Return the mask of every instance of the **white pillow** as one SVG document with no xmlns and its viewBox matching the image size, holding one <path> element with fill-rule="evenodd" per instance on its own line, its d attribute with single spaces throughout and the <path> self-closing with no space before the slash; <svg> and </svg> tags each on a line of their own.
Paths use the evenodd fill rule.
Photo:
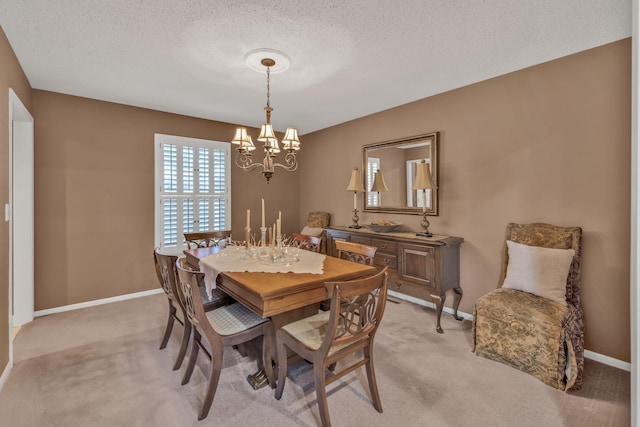
<svg viewBox="0 0 640 427">
<path fill-rule="evenodd" d="M 319 237 L 321 235 L 324 230 L 323 228 L 317 228 L 306 226 L 302 229 L 301 234 Z"/>
<path fill-rule="evenodd" d="M 571 249 L 559 249 L 530 246 L 511 241 L 507 241 L 509 259 L 503 287 L 525 291 L 554 301 L 566 306 L 566 283 L 569 270 L 575 251 Z"/>
</svg>

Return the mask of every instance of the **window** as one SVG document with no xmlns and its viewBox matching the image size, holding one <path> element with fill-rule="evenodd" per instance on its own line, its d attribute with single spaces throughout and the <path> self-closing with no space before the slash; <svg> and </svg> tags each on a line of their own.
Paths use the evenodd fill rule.
<svg viewBox="0 0 640 427">
<path fill-rule="evenodd" d="M 230 177 L 230 147 L 228 143 L 159 134 L 155 134 L 155 243 L 158 247 L 171 248 L 169 252 L 181 253 L 185 246 L 183 233 L 225 230 L 231 228 Z"/>
</svg>

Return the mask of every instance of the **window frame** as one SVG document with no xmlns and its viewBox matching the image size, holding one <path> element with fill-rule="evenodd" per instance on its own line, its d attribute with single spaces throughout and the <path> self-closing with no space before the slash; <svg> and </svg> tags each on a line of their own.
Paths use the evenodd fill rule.
<svg viewBox="0 0 640 427">
<path fill-rule="evenodd" d="M 165 245 L 164 240 L 163 201 L 173 196 L 181 205 L 181 200 L 193 200 L 194 207 L 203 198 L 208 199 L 210 207 L 215 199 L 224 199 L 224 224 L 217 228 L 211 225 L 208 230 L 227 230 L 232 228 L 231 203 L 231 161 L 230 144 L 227 142 L 156 133 L 154 137 L 154 246 L 164 249 L 166 253 L 172 253 L 179 256 L 186 247 L 183 240 L 175 245 Z M 212 191 L 208 193 L 197 193 L 198 184 L 198 178 L 195 171 L 192 178 L 193 186 L 193 192 L 185 192 L 183 186 L 183 165 L 180 154 L 176 162 L 176 169 L 178 173 L 176 180 L 177 189 L 175 193 L 164 193 L 164 144 L 177 145 L 177 152 L 182 152 L 183 147 L 193 147 L 195 152 L 202 148 L 206 148 L 210 150 L 222 150 L 224 154 L 224 191 L 216 193 L 212 184 L 214 179 L 214 170 L 210 170 L 209 187 Z M 177 220 L 177 239 L 180 240 L 184 231 L 184 216 L 179 216 Z M 208 159 L 210 164 L 213 151 L 209 151 Z M 197 229 L 193 231 L 206 231 Z M 180 206 L 178 213 L 182 210 Z"/>
</svg>

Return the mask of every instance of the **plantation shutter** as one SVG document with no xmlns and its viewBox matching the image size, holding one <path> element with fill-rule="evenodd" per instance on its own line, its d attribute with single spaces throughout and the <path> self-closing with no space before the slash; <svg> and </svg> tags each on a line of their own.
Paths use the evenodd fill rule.
<svg viewBox="0 0 640 427">
<path fill-rule="evenodd" d="M 156 240 L 159 246 L 165 248 L 175 248 L 176 252 L 181 251 L 185 246 L 183 234 L 189 232 L 216 231 L 230 229 L 230 197 L 229 144 L 225 143 L 164 135 L 156 135 L 158 168 L 155 179 L 160 181 L 157 197 L 159 209 L 156 213 Z"/>
</svg>

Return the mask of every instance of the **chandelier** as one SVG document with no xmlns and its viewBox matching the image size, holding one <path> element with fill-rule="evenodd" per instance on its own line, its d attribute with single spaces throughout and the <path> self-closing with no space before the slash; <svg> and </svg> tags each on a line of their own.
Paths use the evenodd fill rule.
<svg viewBox="0 0 640 427">
<path fill-rule="evenodd" d="M 252 171 L 260 168 L 268 184 L 274 172 L 276 167 L 289 171 L 295 171 L 298 165 L 296 155 L 296 151 L 300 149 L 300 144 L 297 129 L 293 128 L 287 128 L 282 142 L 282 148 L 285 152 L 284 157 L 284 163 L 277 163 L 275 160 L 277 154 L 281 152 L 277 138 L 270 122 L 271 114 L 273 110 L 270 105 L 270 71 L 272 67 L 276 65 L 276 61 L 270 57 L 265 57 L 260 60 L 260 64 L 266 68 L 267 82 L 267 100 L 265 109 L 266 115 L 266 122 L 262 126 L 257 141 L 262 143 L 265 154 L 261 162 L 254 162 L 252 158 L 252 153 L 256 148 L 246 128 L 242 127 L 236 129 L 235 136 L 230 143 L 238 145 L 235 161 L 236 165 L 246 171 Z"/>
</svg>

